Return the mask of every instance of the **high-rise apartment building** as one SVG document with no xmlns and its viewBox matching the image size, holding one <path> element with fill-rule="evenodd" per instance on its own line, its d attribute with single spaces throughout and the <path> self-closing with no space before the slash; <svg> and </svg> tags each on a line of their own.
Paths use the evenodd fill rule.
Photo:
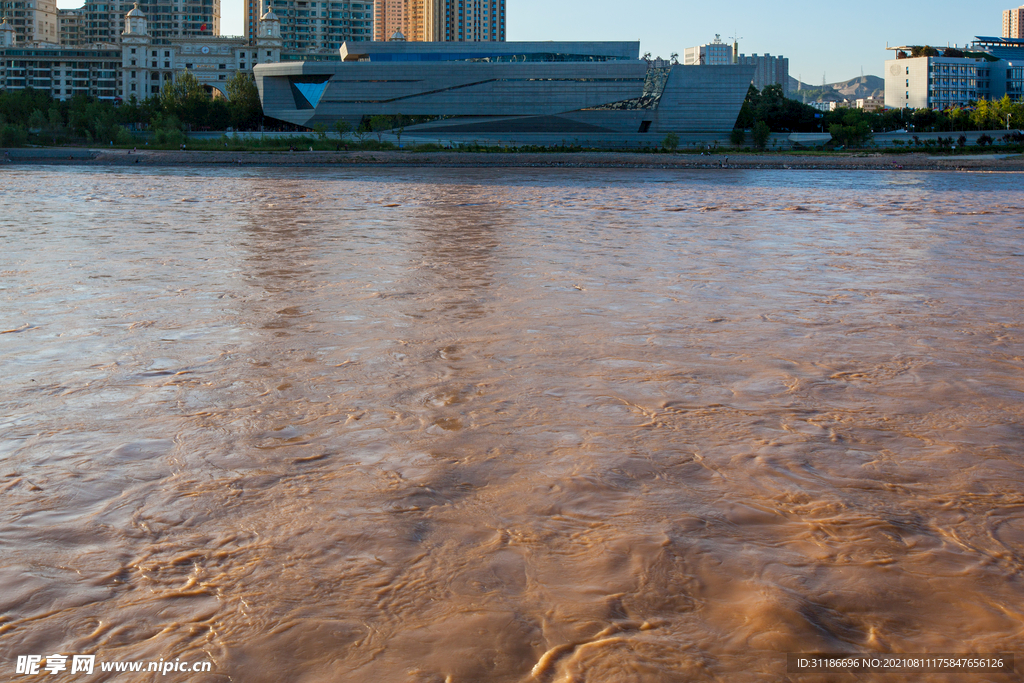
<svg viewBox="0 0 1024 683">
<path fill-rule="evenodd" d="M 1003 11 L 1003 23 L 1002 38 L 1024 39 L 1024 6 Z"/>
<path fill-rule="evenodd" d="M 84 7 L 75 9 L 58 9 L 59 33 L 60 36 L 59 41 L 62 46 L 70 47 L 87 45 L 89 42 L 86 37 L 86 24 Z"/>
<path fill-rule="evenodd" d="M 506 38 L 506 0 L 445 0 L 442 18 L 443 24 L 443 32 L 441 40 L 462 42 L 485 41 L 497 41 L 504 42 Z"/>
<path fill-rule="evenodd" d="M 6 17 L 9 25 L 14 28 L 17 40 L 21 43 L 42 42 L 58 44 L 60 36 L 57 14 L 56 0 L 0 0 L 0 16 Z"/>
<path fill-rule="evenodd" d="M 220 34 L 220 0 L 176 0 L 172 5 L 158 4 L 161 0 L 141 0 L 135 3 L 124 0 L 87 0 L 82 10 L 85 14 L 85 40 L 89 43 L 120 43 L 123 19 L 136 3 L 149 19 L 149 28 L 154 44 L 164 44 L 175 38 L 202 36 L 216 36 Z"/>
<path fill-rule="evenodd" d="M 375 41 L 390 40 L 398 31 L 407 41 L 439 41 L 456 42 L 497 41 L 504 42 L 506 38 L 505 0 L 375 0 Z"/>
<path fill-rule="evenodd" d="M 740 65 L 751 65 L 755 67 L 752 83 L 759 91 L 770 85 L 777 85 L 781 86 L 784 96 L 790 96 L 789 73 L 789 59 L 782 56 L 774 56 L 766 53 L 762 55 L 753 54 L 749 55 L 739 54 L 736 59 L 736 63 Z"/>
<path fill-rule="evenodd" d="M 374 21 L 374 11 L 373 0 L 275 0 L 272 4 L 273 11 L 279 19 L 284 49 L 288 51 L 335 51 L 346 41 L 373 41 Z M 244 35 L 251 43 L 255 41 L 262 4 L 260 0 L 244 0 Z"/>
</svg>

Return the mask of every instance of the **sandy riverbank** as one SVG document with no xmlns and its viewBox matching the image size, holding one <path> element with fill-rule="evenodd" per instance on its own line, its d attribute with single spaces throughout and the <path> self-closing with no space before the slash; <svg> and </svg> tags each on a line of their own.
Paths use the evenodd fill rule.
<svg viewBox="0 0 1024 683">
<path fill-rule="evenodd" d="M 691 168 L 800 169 L 874 170 L 881 169 L 934 170 L 1024 171 L 1024 155 L 988 155 L 932 156 L 925 154 L 890 155 L 885 153 L 814 155 L 784 154 L 717 154 L 710 156 L 687 154 L 646 154 L 622 152 L 536 153 L 403 152 L 399 151 L 309 152 L 263 152 L 120 150 L 68 150 L 68 158 L 62 157 L 62 150 L 40 150 L 37 155 L 28 150 L 12 150 L 10 164 L 131 165 L 163 166 L 409 166 L 472 167 Z"/>
</svg>

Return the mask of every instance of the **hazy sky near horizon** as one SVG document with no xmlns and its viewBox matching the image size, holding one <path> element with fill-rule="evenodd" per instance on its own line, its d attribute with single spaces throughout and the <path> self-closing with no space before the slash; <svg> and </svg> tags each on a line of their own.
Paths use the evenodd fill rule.
<svg viewBox="0 0 1024 683">
<path fill-rule="evenodd" d="M 864 74 L 883 76 L 883 63 L 891 54 L 885 50 L 886 44 L 965 44 L 977 35 L 1000 36 L 1002 11 L 1017 3 L 981 0 L 974 7 L 946 0 L 930 3 L 894 3 L 872 0 L 837 6 L 803 0 L 782 4 L 780 12 L 764 1 L 743 0 L 702 4 L 663 0 L 649 0 L 636 6 L 609 0 L 506 0 L 508 40 L 641 40 L 641 51 L 666 58 L 673 52 L 683 53 L 684 48 L 711 42 L 717 32 L 727 43 L 738 33 L 741 53 L 783 55 L 790 59 L 790 75 L 811 84 L 821 84 L 823 73 L 828 83 L 845 80 Z M 222 34 L 239 36 L 242 32 L 242 0 L 222 0 Z M 81 0 L 57 0 L 61 9 L 82 6 Z"/>
</svg>

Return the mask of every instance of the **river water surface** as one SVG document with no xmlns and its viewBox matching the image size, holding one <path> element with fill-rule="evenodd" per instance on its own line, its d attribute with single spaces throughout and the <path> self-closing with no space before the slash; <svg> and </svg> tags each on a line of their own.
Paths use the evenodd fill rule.
<svg viewBox="0 0 1024 683">
<path fill-rule="evenodd" d="M 1020 175 L 889 172 L 419 169 L 118 170 L 7 167 L 0 176 L 0 680 L 13 679 L 16 655 L 95 654 L 98 660 L 211 660 L 211 674 L 96 674 L 81 680 L 466 683 L 834 680 L 786 673 L 786 652 L 1008 653 L 1024 644 L 1024 218 Z"/>
</svg>

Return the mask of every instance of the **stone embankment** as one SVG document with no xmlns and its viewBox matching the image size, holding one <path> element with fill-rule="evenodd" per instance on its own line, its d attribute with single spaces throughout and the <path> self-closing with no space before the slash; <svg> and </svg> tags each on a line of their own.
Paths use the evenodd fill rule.
<svg viewBox="0 0 1024 683">
<path fill-rule="evenodd" d="M 54 150 L 8 149 L 10 163 L 91 165 L 190 166 L 362 166 L 522 167 L 697 169 L 751 169 L 926 170 L 1024 171 L 1024 155 L 1001 154 L 933 156 L 921 153 L 894 155 L 881 153 L 806 155 L 770 153 L 764 154 L 646 154 L 622 152 L 538 153 L 503 153 L 374 151 L 328 152 L 320 151 L 264 152 L 121 150 Z"/>
</svg>

